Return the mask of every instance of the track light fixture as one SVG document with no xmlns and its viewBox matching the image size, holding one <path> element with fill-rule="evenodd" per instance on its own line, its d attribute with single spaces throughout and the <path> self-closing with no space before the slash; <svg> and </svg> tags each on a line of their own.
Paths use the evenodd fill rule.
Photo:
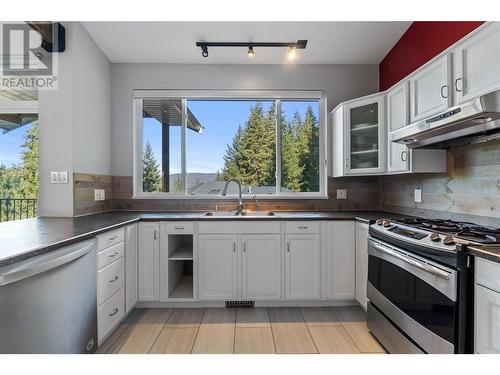
<svg viewBox="0 0 500 375">
<path fill-rule="evenodd" d="M 254 54 L 253 46 L 249 46 L 248 52 L 248 56 L 251 58 L 254 57 L 255 53 Z"/>
<path fill-rule="evenodd" d="M 267 47 L 278 48 L 283 47 L 288 48 L 289 53 L 288 55 L 290 59 L 295 59 L 296 49 L 305 49 L 307 44 L 307 40 L 299 40 L 296 42 L 200 42 L 202 41 L 196 42 L 196 46 L 201 48 L 203 57 L 208 57 L 208 47 L 244 47 L 248 48 L 248 56 L 251 57 L 255 56 L 254 47 Z"/>
</svg>

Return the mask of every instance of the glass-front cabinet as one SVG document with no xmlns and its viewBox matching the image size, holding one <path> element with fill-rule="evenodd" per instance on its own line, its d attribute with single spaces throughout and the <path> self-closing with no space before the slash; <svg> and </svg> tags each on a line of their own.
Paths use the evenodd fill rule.
<svg viewBox="0 0 500 375">
<path fill-rule="evenodd" d="M 334 176 L 380 173 L 385 171 L 385 148 L 386 144 L 384 120 L 385 104 L 384 106 L 385 95 L 372 95 L 367 97 L 345 103 L 336 109 L 333 116 L 333 144 L 334 160 L 338 160 L 334 164 Z M 343 164 L 338 161 L 343 158 Z"/>
</svg>

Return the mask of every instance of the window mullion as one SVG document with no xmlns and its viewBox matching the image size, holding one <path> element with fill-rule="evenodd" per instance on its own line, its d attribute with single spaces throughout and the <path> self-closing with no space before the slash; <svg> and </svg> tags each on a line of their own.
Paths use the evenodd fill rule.
<svg viewBox="0 0 500 375">
<path fill-rule="evenodd" d="M 182 98 L 182 114 L 181 119 L 182 123 L 181 134 L 181 178 L 182 178 L 184 194 L 187 195 L 187 181 L 186 160 L 186 155 L 187 149 L 186 145 L 187 119 L 188 119 L 187 114 L 187 100 Z"/>
<path fill-rule="evenodd" d="M 276 173 L 275 179 L 276 187 L 276 194 L 280 194 L 281 190 L 281 137 L 281 100 L 276 98 L 275 105 L 276 131 L 276 148 L 275 146 L 276 152 L 276 169 L 275 173 Z"/>
</svg>

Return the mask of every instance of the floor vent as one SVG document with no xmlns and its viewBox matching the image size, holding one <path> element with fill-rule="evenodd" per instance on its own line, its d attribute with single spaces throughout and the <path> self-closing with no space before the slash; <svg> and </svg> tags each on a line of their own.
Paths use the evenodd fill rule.
<svg viewBox="0 0 500 375">
<path fill-rule="evenodd" d="M 252 308 L 255 306 L 255 302 L 253 301 L 226 301 L 225 303 L 225 307 L 228 308 Z"/>
</svg>

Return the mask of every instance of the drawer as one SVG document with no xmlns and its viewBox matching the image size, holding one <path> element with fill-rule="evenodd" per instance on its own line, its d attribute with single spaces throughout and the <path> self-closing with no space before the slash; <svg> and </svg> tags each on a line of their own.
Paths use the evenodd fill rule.
<svg viewBox="0 0 500 375">
<path fill-rule="evenodd" d="M 114 230 L 101 234 L 97 236 L 98 251 L 101 251 L 124 240 L 124 228 L 119 228 Z"/>
<path fill-rule="evenodd" d="M 98 331 L 98 341 L 100 344 L 106 336 L 120 321 L 124 315 L 125 297 L 124 288 L 122 288 L 97 309 Z"/>
<path fill-rule="evenodd" d="M 98 254 L 98 269 L 101 269 L 106 266 L 123 257 L 124 255 L 124 241 L 110 247 L 103 251 Z"/>
<path fill-rule="evenodd" d="M 500 264 L 486 260 L 477 257 L 475 258 L 476 264 L 476 283 L 499 292 L 500 292 Z"/>
<path fill-rule="evenodd" d="M 290 233 L 296 234 L 305 233 L 320 233 L 320 222 L 314 221 L 286 221 L 285 224 L 285 233 L 289 234 Z"/>
<path fill-rule="evenodd" d="M 192 222 L 168 222 L 167 224 L 166 222 L 167 232 L 169 234 L 177 234 L 175 233 L 184 234 L 193 234 L 194 232 L 194 223 Z"/>
<path fill-rule="evenodd" d="M 98 271 L 98 305 L 100 305 L 124 286 L 124 259 L 122 258 L 117 261 Z"/>
</svg>

